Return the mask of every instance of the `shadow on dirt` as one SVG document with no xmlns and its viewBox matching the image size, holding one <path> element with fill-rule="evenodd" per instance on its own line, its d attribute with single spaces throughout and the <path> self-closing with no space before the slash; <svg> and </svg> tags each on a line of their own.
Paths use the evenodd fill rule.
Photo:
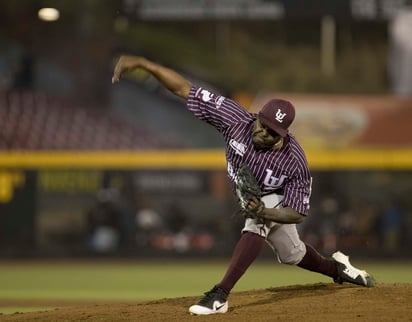
<svg viewBox="0 0 412 322">
<path fill-rule="evenodd" d="M 252 306 L 264 304 L 277 303 L 293 298 L 299 298 L 313 296 L 324 296 L 332 294 L 337 292 L 340 290 L 350 288 L 356 288 L 356 286 L 350 285 L 344 285 L 329 283 L 331 284 L 323 283 L 314 283 L 316 284 L 299 285 L 295 285 L 283 287 L 277 287 L 265 289 L 264 292 L 268 294 L 266 297 L 245 305 L 243 306 Z M 238 293 L 241 294 L 242 292 Z"/>
</svg>

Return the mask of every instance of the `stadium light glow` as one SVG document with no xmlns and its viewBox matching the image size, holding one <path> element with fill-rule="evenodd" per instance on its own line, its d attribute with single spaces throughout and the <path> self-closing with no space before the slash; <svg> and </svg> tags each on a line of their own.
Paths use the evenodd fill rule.
<svg viewBox="0 0 412 322">
<path fill-rule="evenodd" d="M 38 11 L 38 16 L 40 20 L 47 21 L 55 21 L 59 19 L 60 14 L 58 10 L 54 8 L 43 8 Z"/>
</svg>

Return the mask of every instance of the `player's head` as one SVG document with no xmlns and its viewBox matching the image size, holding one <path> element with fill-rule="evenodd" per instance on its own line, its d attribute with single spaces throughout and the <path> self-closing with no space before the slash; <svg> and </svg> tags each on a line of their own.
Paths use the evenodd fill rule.
<svg viewBox="0 0 412 322">
<path fill-rule="evenodd" d="M 270 129 L 278 134 L 282 137 L 286 137 L 288 133 L 288 128 L 292 123 L 295 117 L 295 109 L 293 105 L 289 101 L 280 99 L 270 99 L 262 108 L 258 114 L 259 119 L 262 124 L 266 127 Z"/>
<path fill-rule="evenodd" d="M 285 137 L 287 136 L 289 127 L 293 121 L 295 116 L 295 110 L 292 104 L 286 100 L 276 99 L 272 99 L 266 103 L 258 114 L 257 118 L 254 122 L 252 138 L 255 148 L 266 150 L 271 149 L 275 150 L 279 149 L 283 146 Z"/>
</svg>

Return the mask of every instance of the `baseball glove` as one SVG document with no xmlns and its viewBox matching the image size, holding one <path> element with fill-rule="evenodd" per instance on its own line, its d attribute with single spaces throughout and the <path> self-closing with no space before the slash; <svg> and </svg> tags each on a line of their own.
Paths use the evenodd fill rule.
<svg viewBox="0 0 412 322">
<path fill-rule="evenodd" d="M 241 213 L 247 218 L 256 218 L 258 213 L 263 212 L 264 204 L 261 200 L 262 193 L 258 184 L 248 165 L 244 163 L 238 170 L 236 174 L 236 180 L 237 184 L 236 188 L 236 192 L 241 210 Z M 259 202 L 258 206 L 251 209 L 248 208 L 248 206 L 253 197 L 257 198 Z"/>
</svg>

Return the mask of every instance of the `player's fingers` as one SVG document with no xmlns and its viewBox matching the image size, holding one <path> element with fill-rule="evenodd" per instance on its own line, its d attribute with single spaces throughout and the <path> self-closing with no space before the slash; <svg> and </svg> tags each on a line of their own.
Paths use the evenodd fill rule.
<svg viewBox="0 0 412 322">
<path fill-rule="evenodd" d="M 119 82 L 119 77 L 117 76 L 113 76 L 112 79 L 112 84 Z"/>
<path fill-rule="evenodd" d="M 122 68 L 123 62 L 123 60 L 121 56 L 115 66 L 114 71 L 112 78 L 112 83 L 116 83 L 119 82 L 121 74 L 122 74 L 123 66 Z"/>
<path fill-rule="evenodd" d="M 259 204 L 256 198 L 254 196 L 250 201 L 248 205 L 249 210 L 250 209 L 253 209 L 257 207 Z"/>
<path fill-rule="evenodd" d="M 256 197 L 252 197 L 248 205 L 248 209 L 252 211 L 256 212 L 256 214 L 260 214 L 264 211 L 265 207 L 264 203 L 259 199 Z"/>
<path fill-rule="evenodd" d="M 256 206 L 259 202 L 258 198 L 254 196 L 253 196 L 251 200 Z"/>
<path fill-rule="evenodd" d="M 112 82 L 113 84 L 119 82 L 121 73 L 121 69 L 120 69 L 119 65 L 116 65 L 113 76 L 112 77 Z"/>
<path fill-rule="evenodd" d="M 259 215 L 260 215 L 264 212 L 265 208 L 265 204 L 261 201 L 260 201 L 256 212 L 258 216 Z"/>
</svg>

